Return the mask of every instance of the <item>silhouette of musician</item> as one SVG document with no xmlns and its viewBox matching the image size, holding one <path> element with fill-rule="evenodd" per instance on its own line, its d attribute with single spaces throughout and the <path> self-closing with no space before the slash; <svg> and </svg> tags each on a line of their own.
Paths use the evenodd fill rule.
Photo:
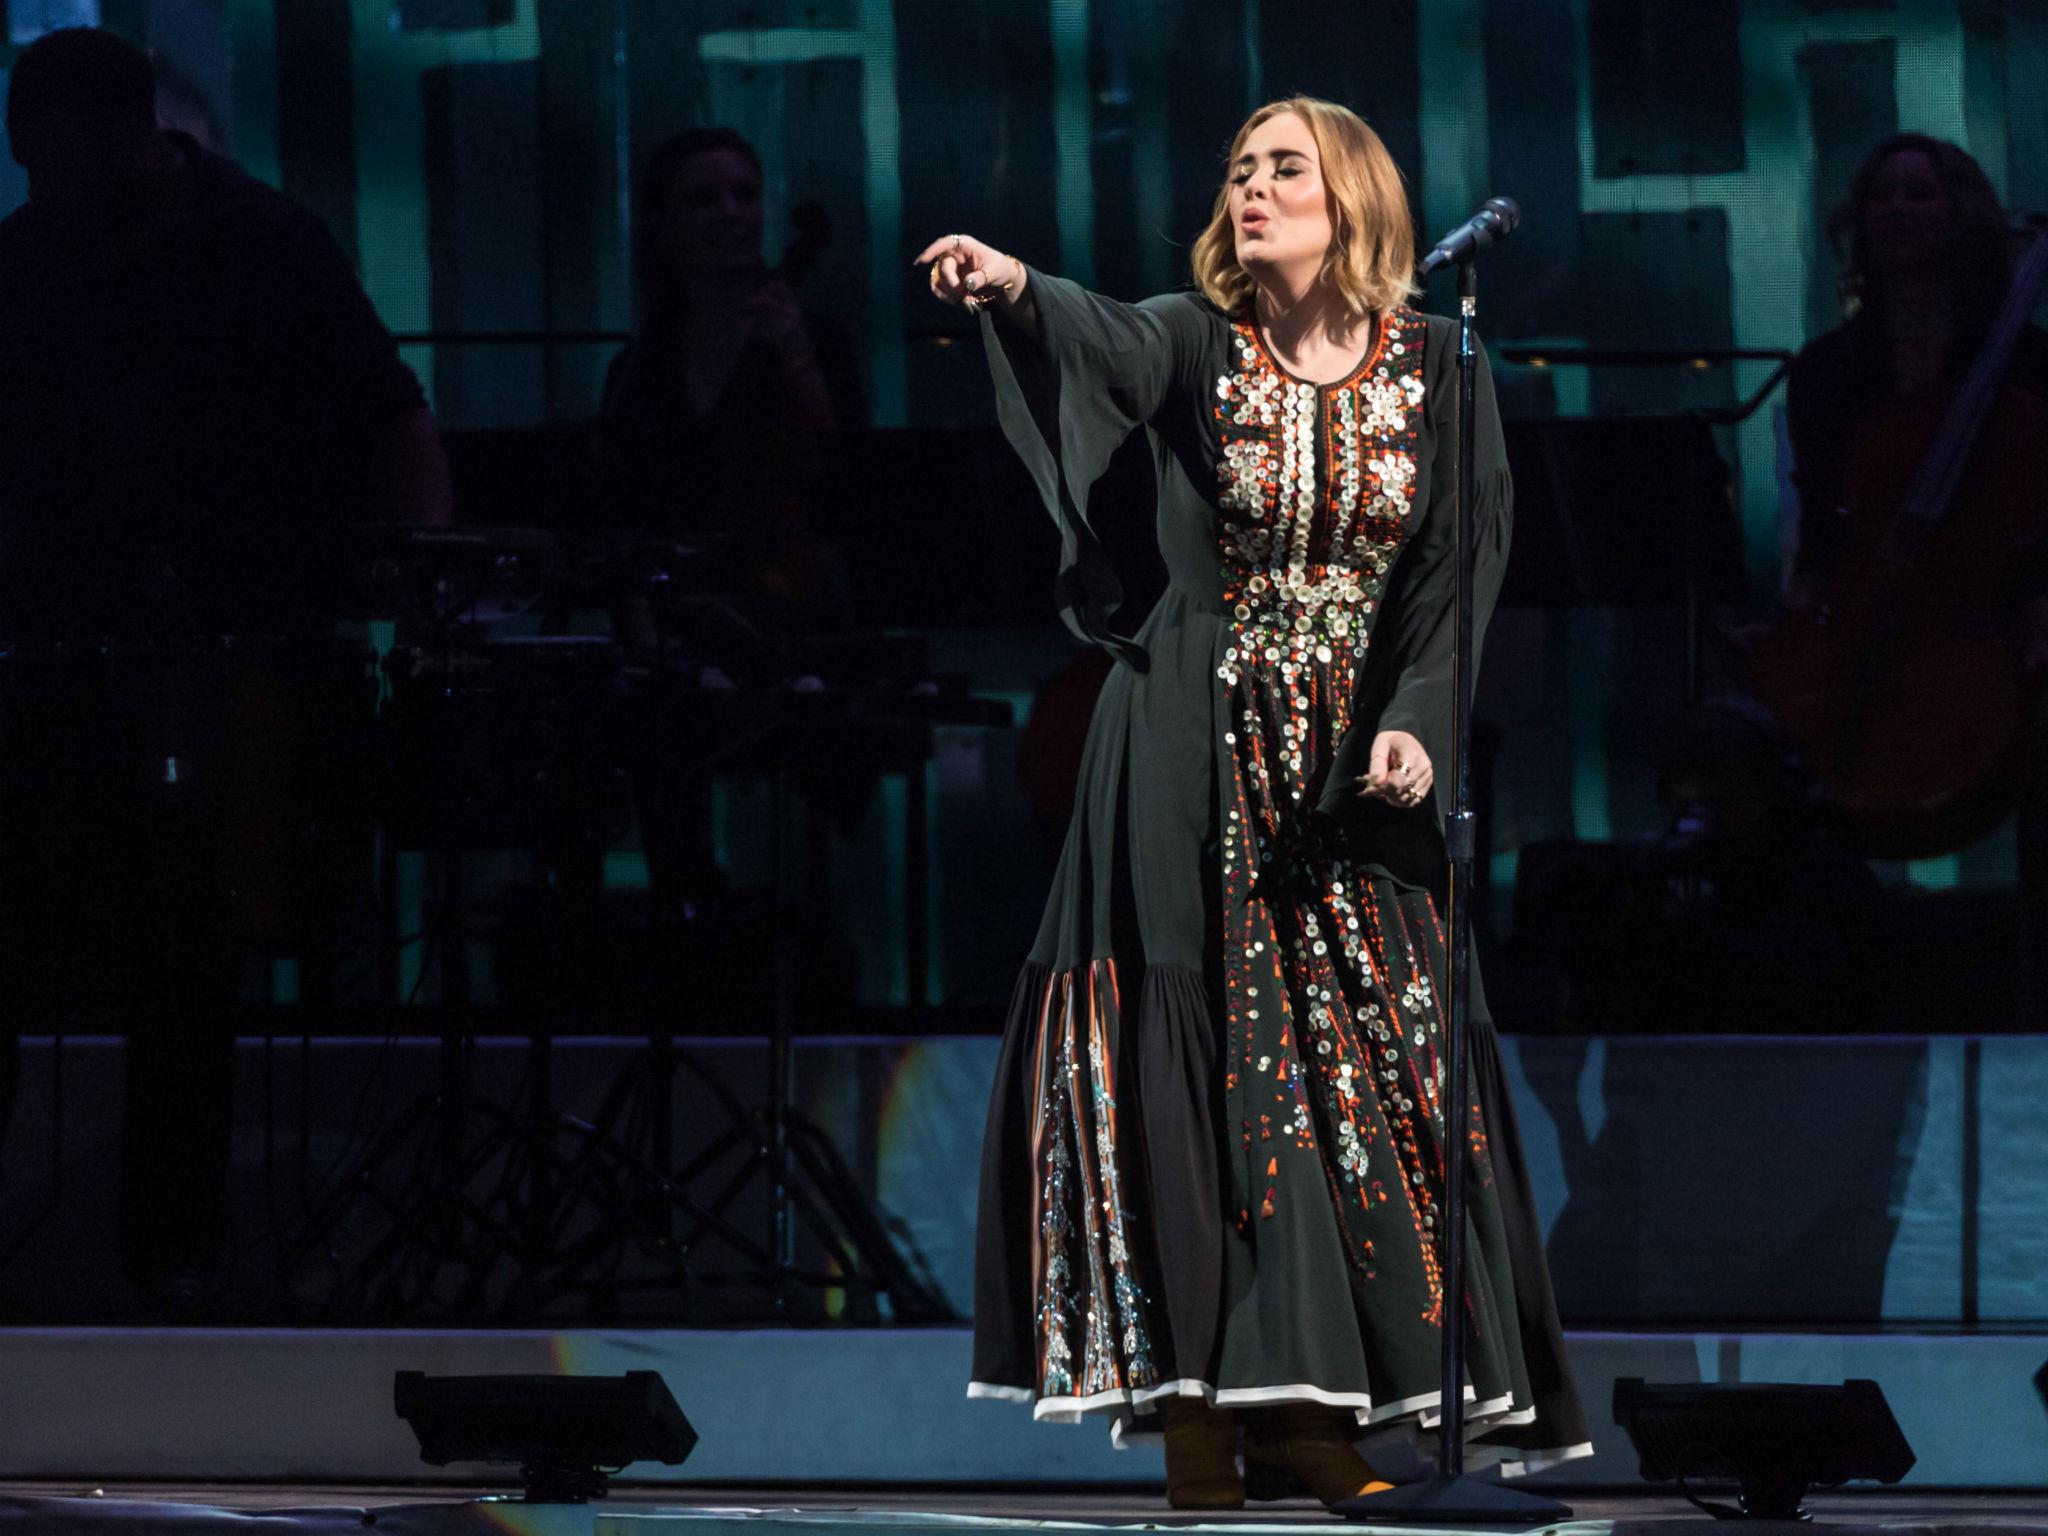
<svg viewBox="0 0 2048 1536">
<path fill-rule="evenodd" d="M 349 521 L 448 516 L 447 470 L 425 398 L 356 280 L 348 258 L 317 218 L 182 133 L 158 128 L 152 63 L 141 51 L 96 28 L 50 32 L 16 58 L 5 110 L 12 153 L 28 173 L 29 201 L 0 225 L 0 636 L 11 649 L 0 739 L 0 983 L 10 1004 L 0 1048 L 10 1077 L 17 1032 L 49 1022 L 128 1034 L 121 1249 L 126 1277 L 157 1296 L 188 1291 L 222 1263 L 233 1039 L 227 1022 L 255 911 L 292 903 L 290 884 L 259 891 L 307 812 L 285 790 L 306 755 L 289 736 L 292 708 L 242 657 L 330 630 L 338 537 Z"/>
<path fill-rule="evenodd" d="M 843 328 L 800 304 L 792 285 L 825 237 L 815 229 L 801 235 L 776 269 L 763 258 L 764 172 L 756 148 L 730 129 L 702 128 L 681 133 L 655 150 L 642 173 L 633 240 L 643 315 L 634 339 L 613 362 L 604 401 L 604 442 L 620 519 L 638 531 L 728 544 L 715 566 L 722 589 L 742 597 L 758 618 L 776 628 L 812 631 L 845 627 L 845 593 L 816 515 L 828 484 L 827 434 L 864 424 L 857 361 Z"/>
<path fill-rule="evenodd" d="M 1905 484 L 1884 485 L 1870 507 L 1855 505 L 1870 490 L 1867 460 L 1882 460 L 1883 438 L 1921 406 L 1936 420 L 1986 348 L 2015 276 L 2014 242 L 1995 190 L 1979 165 L 1959 147 L 1918 133 L 1887 137 L 1866 156 L 1828 229 L 1841 257 L 1850 318 L 1803 349 L 1790 371 L 1787 411 L 1799 505 L 1799 538 L 1788 601 L 1795 614 L 1811 615 L 1836 602 L 1860 525 L 1867 550 L 1878 519 L 1906 496 Z M 2048 692 L 2048 575 L 2039 541 L 2048 500 L 2030 458 L 2040 447 L 1999 440 L 2011 412 L 1990 415 L 1971 453 L 1979 480 L 1965 479 L 1934 540 L 1955 539 L 1993 493 L 2012 497 L 2028 530 L 2008 560 L 1990 561 L 1982 589 L 1946 615 L 1956 626 L 1993 616 L 2027 671 L 2018 794 L 2006 793 L 1991 810 L 2018 805 L 2022 1016 L 2037 1027 L 2048 1023 Z M 2028 324 L 2017 333 L 2001 383 L 2030 411 L 2048 400 L 2048 333 Z M 1920 743 L 1930 757 L 1944 753 L 1943 740 Z"/>
</svg>

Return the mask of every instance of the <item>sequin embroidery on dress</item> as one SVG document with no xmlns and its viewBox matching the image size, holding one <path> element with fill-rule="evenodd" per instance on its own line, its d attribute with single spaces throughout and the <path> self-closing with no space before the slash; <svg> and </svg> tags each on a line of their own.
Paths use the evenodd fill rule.
<svg viewBox="0 0 2048 1536">
<path fill-rule="evenodd" d="M 1051 978 L 1041 1005 L 1034 1073 L 1033 1165 L 1037 1173 L 1035 1225 L 1038 1248 L 1033 1268 L 1037 1288 L 1038 1390 L 1043 1397 L 1079 1397 L 1157 1385 L 1144 1292 L 1137 1275 L 1121 1174 L 1111 1036 L 1118 1025 L 1120 1002 L 1115 962 L 1101 959 L 1083 971 L 1060 973 Z"/>
<path fill-rule="evenodd" d="M 1289 1198 L 1332 1199 L 1353 1267 L 1369 1282 L 1388 1242 L 1413 1245 L 1423 1280 L 1422 1315 L 1440 1323 L 1443 1297 L 1436 1248 L 1444 1065 L 1439 1056 L 1442 929 L 1426 893 L 1395 894 L 1343 859 L 1320 852 L 1310 818 L 1351 710 L 1390 570 L 1413 525 L 1423 402 L 1423 322 L 1404 307 L 1384 319 L 1372 350 L 1348 379 L 1326 386 L 1295 380 L 1277 368 L 1251 324 L 1233 325 L 1233 368 L 1215 384 L 1221 440 L 1218 537 L 1231 627 L 1218 670 L 1225 714 L 1222 859 L 1229 1123 L 1241 1143 L 1239 1228 L 1251 1234 Z M 1475 1148 L 1484 1178 L 1484 1127 L 1474 1119 Z"/>
</svg>

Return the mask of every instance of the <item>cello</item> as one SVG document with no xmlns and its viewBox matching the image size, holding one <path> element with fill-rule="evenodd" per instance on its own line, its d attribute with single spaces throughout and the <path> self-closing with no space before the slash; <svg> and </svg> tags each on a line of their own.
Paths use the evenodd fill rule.
<svg viewBox="0 0 2048 1536">
<path fill-rule="evenodd" d="M 2028 684 L 2010 629 L 2009 578 L 2041 535 L 2048 506 L 2048 403 L 2005 382 L 2008 362 L 2048 275 L 2048 237 L 2036 237 L 2021 262 L 1981 351 L 1962 380 L 1893 404 L 1866 421 L 1851 449 L 1845 483 L 1848 524 L 1842 563 L 1823 605 L 1791 614 L 1748 649 L 1750 688 L 1806 753 L 1818 789 L 1846 842 L 1867 857 L 1918 858 L 1954 852 L 1988 834 L 2012 808 L 2022 767 Z"/>
</svg>

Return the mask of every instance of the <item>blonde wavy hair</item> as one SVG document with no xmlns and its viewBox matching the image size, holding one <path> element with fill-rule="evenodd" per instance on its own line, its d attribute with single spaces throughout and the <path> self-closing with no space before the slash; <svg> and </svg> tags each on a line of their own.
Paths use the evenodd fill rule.
<svg viewBox="0 0 2048 1536">
<path fill-rule="evenodd" d="M 1229 209 L 1229 168 L 1234 166 L 1250 133 L 1275 116 L 1290 112 L 1304 121 L 1317 145 L 1327 195 L 1333 236 L 1320 277 L 1341 292 L 1350 310 L 1363 319 L 1388 310 L 1419 292 L 1412 278 L 1417 255 L 1414 228 L 1401 173 L 1379 136 L 1359 116 L 1339 103 L 1298 95 L 1257 108 L 1235 134 L 1225 158 L 1226 176 L 1216 196 L 1211 219 L 1192 249 L 1193 277 L 1198 288 L 1225 313 L 1234 313 L 1251 299 L 1255 283 L 1236 258 L 1234 231 Z"/>
</svg>

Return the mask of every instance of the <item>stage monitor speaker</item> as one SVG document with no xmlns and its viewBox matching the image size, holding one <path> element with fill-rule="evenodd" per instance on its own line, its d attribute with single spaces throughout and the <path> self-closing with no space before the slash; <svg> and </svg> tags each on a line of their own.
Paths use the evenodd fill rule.
<svg viewBox="0 0 2048 1536">
<path fill-rule="evenodd" d="M 651 1460 L 674 1466 L 686 1460 L 699 1439 L 658 1373 L 639 1370 L 615 1377 L 515 1375 L 430 1378 L 419 1371 L 399 1371 L 394 1380 L 395 1409 L 415 1430 L 424 1463 L 441 1466 L 460 1460 L 519 1464 L 528 1503 L 578 1503 L 606 1494 L 608 1474 L 634 1461 Z"/>
<path fill-rule="evenodd" d="M 1916 1460 L 1876 1381 L 1853 1379 L 1839 1385 L 1725 1384 L 1650 1384 L 1637 1377 L 1615 1381 L 1613 1404 L 1616 1423 L 1625 1429 L 1640 1458 L 1642 1476 L 1649 1481 L 1677 1481 L 1688 1499 L 1710 1514 L 1765 1519 L 1806 1519 L 1801 1503 L 1808 1488 L 1864 1479 L 1898 1483 Z M 1685 1484 L 1695 1476 L 1732 1478 L 1741 1484 L 1739 1508 L 1702 1502 Z"/>
</svg>

